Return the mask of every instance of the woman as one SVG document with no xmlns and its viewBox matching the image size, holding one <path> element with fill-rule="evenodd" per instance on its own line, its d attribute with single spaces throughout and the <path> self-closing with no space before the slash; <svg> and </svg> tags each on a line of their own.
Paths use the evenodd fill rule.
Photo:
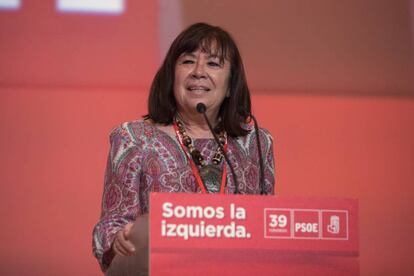
<svg viewBox="0 0 414 276">
<path fill-rule="evenodd" d="M 234 193 L 236 187 L 229 169 L 223 158 L 223 153 L 217 145 L 203 116 L 196 109 L 197 103 L 203 103 L 206 107 L 206 115 L 213 126 L 234 168 L 238 181 L 238 191 L 243 194 L 260 194 L 258 155 L 255 134 L 246 114 L 250 112 L 250 97 L 242 62 L 237 46 L 229 34 L 221 28 L 202 23 L 197 23 L 184 30 L 173 42 L 161 67 L 154 78 L 150 92 L 148 106 L 149 112 L 142 121 L 135 121 L 122 124 L 111 133 L 111 146 L 106 173 L 101 218 L 94 230 L 94 252 L 104 272 L 111 266 L 110 272 L 118 269 L 113 266 L 129 266 L 121 261 L 131 255 L 140 255 L 137 250 L 146 247 L 146 215 L 148 211 L 149 192 L 226 193 Z M 266 192 L 273 195 L 274 175 L 272 137 L 267 131 L 261 129 L 259 134 L 265 161 L 264 180 Z"/>
</svg>

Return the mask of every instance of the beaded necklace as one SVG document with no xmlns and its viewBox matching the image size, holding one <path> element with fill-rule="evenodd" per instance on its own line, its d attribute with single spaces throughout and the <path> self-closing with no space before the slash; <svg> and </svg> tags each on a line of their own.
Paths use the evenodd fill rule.
<svg viewBox="0 0 414 276">
<path fill-rule="evenodd" d="M 193 173 L 196 179 L 197 184 L 198 184 L 203 192 L 207 193 L 224 193 L 224 188 L 226 180 L 226 166 L 220 166 L 223 159 L 223 153 L 219 146 L 217 149 L 212 159 L 212 164 L 207 164 L 207 162 L 201 154 L 199 150 L 195 148 L 191 137 L 187 133 L 183 122 L 176 116 L 173 124 L 177 138 L 185 153 L 191 165 Z M 225 132 L 221 131 L 219 135 L 219 140 L 225 151 L 227 148 L 227 137 Z"/>
</svg>

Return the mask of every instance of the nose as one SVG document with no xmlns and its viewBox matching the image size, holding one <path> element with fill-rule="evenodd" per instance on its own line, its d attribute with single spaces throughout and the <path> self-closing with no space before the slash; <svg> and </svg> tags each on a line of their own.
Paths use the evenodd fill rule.
<svg viewBox="0 0 414 276">
<path fill-rule="evenodd" d="M 198 60 L 195 64 L 194 69 L 192 73 L 192 77 L 195 78 L 199 79 L 200 78 L 206 78 L 206 75 L 205 66 L 204 62 Z"/>
</svg>

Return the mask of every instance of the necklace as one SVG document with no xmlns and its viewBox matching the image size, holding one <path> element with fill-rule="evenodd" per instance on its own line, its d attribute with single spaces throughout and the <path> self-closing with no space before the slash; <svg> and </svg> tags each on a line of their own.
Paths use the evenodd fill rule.
<svg viewBox="0 0 414 276">
<path fill-rule="evenodd" d="M 199 150 L 195 148 L 192 138 L 187 133 L 183 122 L 176 116 L 173 123 L 177 137 L 191 164 L 194 175 L 198 184 L 203 192 L 216 193 L 220 192 L 223 193 L 226 176 L 226 168 L 224 165 L 224 173 L 220 165 L 223 158 L 223 153 L 219 146 L 217 149 L 212 159 L 212 164 L 207 164 L 207 162 L 201 154 Z M 219 134 L 219 140 L 224 149 L 226 150 L 227 144 L 226 132 L 222 131 Z"/>
</svg>

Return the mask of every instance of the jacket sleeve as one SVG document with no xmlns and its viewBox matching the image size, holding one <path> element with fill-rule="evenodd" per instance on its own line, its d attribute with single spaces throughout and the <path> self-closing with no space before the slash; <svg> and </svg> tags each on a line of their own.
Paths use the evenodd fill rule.
<svg viewBox="0 0 414 276">
<path fill-rule="evenodd" d="M 110 142 L 111 146 L 108 158 L 105 176 L 100 219 L 94 228 L 93 233 L 93 253 L 98 260 L 103 271 L 107 270 L 113 258 L 111 247 L 117 232 L 123 228 L 127 223 L 135 221 L 137 215 L 142 213 L 139 203 L 139 184 L 141 170 L 142 148 L 137 145 L 137 143 L 128 127 L 127 122 L 121 126 L 113 130 L 110 136 Z"/>
<path fill-rule="evenodd" d="M 269 194 L 274 195 L 275 193 L 275 167 L 273 147 L 273 138 L 271 134 L 265 129 L 260 129 L 259 136 L 261 141 L 264 163 L 264 173 L 265 189 Z"/>
</svg>

